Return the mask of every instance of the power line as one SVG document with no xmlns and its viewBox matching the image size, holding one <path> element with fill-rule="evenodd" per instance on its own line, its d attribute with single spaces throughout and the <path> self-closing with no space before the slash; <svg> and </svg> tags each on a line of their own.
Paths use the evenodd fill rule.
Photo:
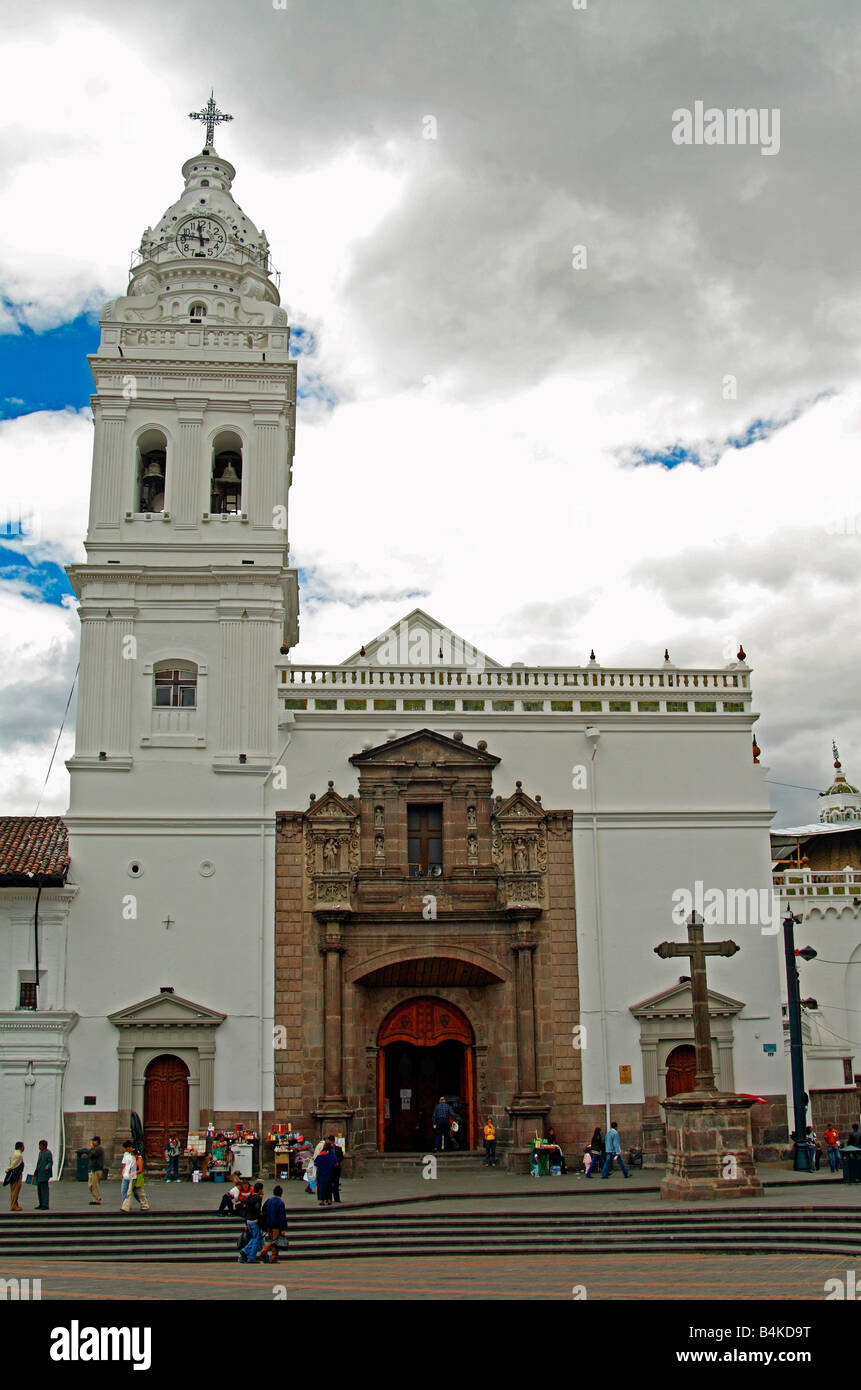
<svg viewBox="0 0 861 1390">
<path fill-rule="evenodd" d="M 65 709 L 63 714 L 44 783 L 34 812 L 34 816 L 38 814 L 42 799 L 51 773 L 59 742 L 63 732 L 66 718 L 69 710 L 80 667 L 80 661 L 76 668 Z"/>
<path fill-rule="evenodd" d="M 778 781 L 774 779 L 763 779 L 766 783 L 779 786 L 819 793 L 819 789 L 807 786 L 803 786 L 799 784 L 790 784 Z"/>
</svg>

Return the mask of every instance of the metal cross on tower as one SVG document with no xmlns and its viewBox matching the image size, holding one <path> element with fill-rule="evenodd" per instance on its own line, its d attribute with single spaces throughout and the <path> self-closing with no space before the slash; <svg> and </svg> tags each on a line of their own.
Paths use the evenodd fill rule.
<svg viewBox="0 0 861 1390">
<path fill-rule="evenodd" d="M 706 972 L 706 960 L 708 956 L 732 956 L 741 948 L 731 939 L 707 944 L 704 939 L 703 920 L 694 912 L 687 918 L 688 944 L 664 942 L 655 948 L 655 953 L 664 958 L 687 956 L 691 959 L 691 986 L 693 1022 L 696 1056 L 696 1072 L 695 1087 L 697 1091 L 715 1091 Z"/>
<path fill-rule="evenodd" d="M 199 112 L 189 113 L 189 118 L 206 122 L 206 148 L 210 149 L 214 146 L 215 128 L 217 124 L 233 120 L 233 115 L 221 113 L 217 108 L 212 91 L 210 97 L 204 108 Z"/>
</svg>

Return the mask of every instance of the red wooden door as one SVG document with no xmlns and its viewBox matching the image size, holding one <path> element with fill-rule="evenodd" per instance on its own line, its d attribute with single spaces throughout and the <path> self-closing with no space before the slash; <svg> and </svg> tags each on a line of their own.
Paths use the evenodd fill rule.
<svg viewBox="0 0 861 1390">
<path fill-rule="evenodd" d="M 685 1092 L 694 1090 L 696 1074 L 696 1055 L 695 1048 L 691 1045 L 682 1045 L 675 1048 L 669 1055 L 667 1062 L 666 1089 L 668 1099 L 675 1095 Z"/>
<path fill-rule="evenodd" d="M 169 1136 L 173 1134 L 180 1140 L 184 1148 L 188 1132 L 189 1108 L 188 1067 L 178 1058 L 171 1055 L 163 1055 L 153 1060 L 146 1068 L 144 1102 L 144 1129 L 146 1156 L 148 1160 L 163 1161 L 163 1150 Z"/>
</svg>

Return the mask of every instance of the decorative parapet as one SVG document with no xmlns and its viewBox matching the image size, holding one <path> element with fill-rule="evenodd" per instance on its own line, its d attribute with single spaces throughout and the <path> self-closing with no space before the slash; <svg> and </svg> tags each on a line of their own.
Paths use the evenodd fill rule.
<svg viewBox="0 0 861 1390">
<path fill-rule="evenodd" d="M 600 714 L 604 715 L 707 714 L 751 715 L 750 671 L 746 666 L 691 670 L 659 668 L 521 667 L 476 669 L 408 666 L 294 666 L 278 664 L 278 697 L 286 709 L 348 713 L 356 711 L 510 714 Z"/>
<path fill-rule="evenodd" d="M 858 899 L 861 906 L 861 868 L 846 866 L 840 871 L 820 871 L 802 867 L 778 871 L 773 874 L 774 890 L 783 898 L 831 898 Z"/>
</svg>

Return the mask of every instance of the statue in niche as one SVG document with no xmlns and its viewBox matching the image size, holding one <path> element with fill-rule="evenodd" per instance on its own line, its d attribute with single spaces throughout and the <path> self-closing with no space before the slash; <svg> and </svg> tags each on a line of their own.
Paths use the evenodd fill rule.
<svg viewBox="0 0 861 1390">
<path fill-rule="evenodd" d="M 381 859 L 384 858 L 384 837 L 381 835 L 376 835 L 374 843 L 374 850 L 375 858 Z"/>
<path fill-rule="evenodd" d="M 467 806 L 467 826 L 474 829 L 477 825 L 476 809 L 474 805 Z"/>
<path fill-rule="evenodd" d="M 337 841 L 331 837 L 325 841 L 323 848 L 323 853 L 324 871 L 328 873 L 336 872 L 338 863 L 339 853 Z"/>
<path fill-rule="evenodd" d="M 374 824 L 375 828 L 382 828 L 384 824 L 384 808 L 380 805 L 376 805 L 374 812 Z"/>
<path fill-rule="evenodd" d="M 515 841 L 514 850 L 514 865 L 515 871 L 519 873 L 526 872 L 528 868 L 528 854 L 525 839 L 519 838 Z"/>
<path fill-rule="evenodd" d="M 477 860 L 478 854 L 478 840 L 476 834 L 469 834 L 467 841 L 467 848 L 468 860 L 473 861 Z"/>
</svg>

